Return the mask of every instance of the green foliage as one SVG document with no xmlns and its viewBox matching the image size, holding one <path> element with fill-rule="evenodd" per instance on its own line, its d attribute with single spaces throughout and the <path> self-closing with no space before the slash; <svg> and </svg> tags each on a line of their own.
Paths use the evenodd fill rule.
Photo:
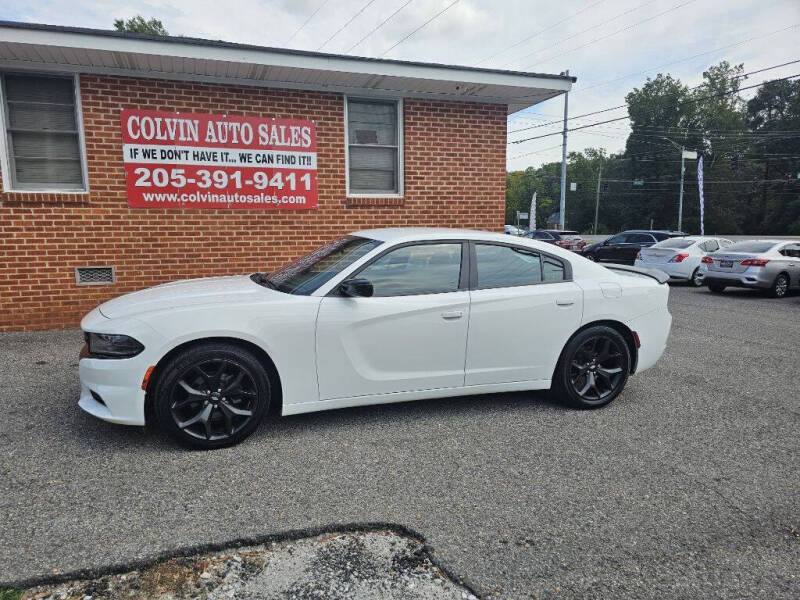
<svg viewBox="0 0 800 600">
<path fill-rule="evenodd" d="M 567 181 L 577 183 L 577 191 L 567 190 L 566 226 L 590 234 L 593 228 L 598 172 L 602 169 L 598 233 L 610 233 L 631 228 L 654 228 L 673 229 L 677 227 L 681 147 L 699 152 L 704 158 L 705 231 L 710 234 L 800 234 L 800 81 L 785 81 L 763 84 L 753 98 L 746 102 L 739 94 L 745 67 L 724 61 L 704 71 L 702 84 L 692 90 L 668 74 L 660 74 L 626 95 L 631 130 L 622 154 L 607 156 L 603 150 L 589 149 L 568 155 Z M 513 224 L 516 210 L 527 210 L 532 193 L 537 190 L 539 199 L 555 198 L 536 213 L 541 227 L 545 218 L 557 208 L 560 191 L 560 163 L 550 163 L 507 174 L 507 222 Z M 697 161 L 687 159 L 684 192 L 683 231 L 700 233 Z M 643 180 L 644 186 L 633 186 L 633 180 Z"/>
<path fill-rule="evenodd" d="M 146 20 L 140 15 L 137 15 L 129 20 L 119 19 L 114 19 L 114 28 L 118 31 L 155 35 L 168 36 L 168 32 L 160 20 L 153 18 Z"/>
<path fill-rule="evenodd" d="M 0 600 L 20 600 L 22 597 L 22 591 L 18 590 L 0 588 Z"/>
</svg>

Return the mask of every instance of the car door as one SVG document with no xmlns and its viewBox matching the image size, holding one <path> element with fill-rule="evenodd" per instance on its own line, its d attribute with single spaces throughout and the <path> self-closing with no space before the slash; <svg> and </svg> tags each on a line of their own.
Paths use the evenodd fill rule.
<svg viewBox="0 0 800 600">
<path fill-rule="evenodd" d="M 605 262 L 616 262 L 620 250 L 623 246 L 627 238 L 627 234 L 617 234 L 606 241 L 609 243 L 605 243 L 598 247 L 596 254 L 598 261 Z"/>
<path fill-rule="evenodd" d="M 580 325 L 582 310 L 582 290 L 572 280 L 569 262 L 545 254 L 507 244 L 475 242 L 471 253 L 473 263 L 470 316 L 465 379 L 465 385 L 485 385 L 550 379 L 560 352 L 567 340 Z"/>
<path fill-rule="evenodd" d="M 790 279 L 790 287 L 795 287 L 800 286 L 800 244 L 794 243 L 790 243 L 785 246 L 779 251 L 786 259 L 784 265 Z"/>
<path fill-rule="evenodd" d="M 317 373 L 321 400 L 463 386 L 469 308 L 468 275 L 465 267 L 462 275 L 462 254 L 467 251 L 460 241 L 406 244 L 389 249 L 352 276 L 369 280 L 375 291 L 372 297 L 344 297 L 335 291 L 322 299 L 317 320 Z"/>
<path fill-rule="evenodd" d="M 653 246 L 656 242 L 655 237 L 650 234 L 638 233 L 627 234 L 625 241 L 618 250 L 617 258 L 617 262 L 624 264 L 634 264 L 636 256 L 642 248 Z"/>
</svg>

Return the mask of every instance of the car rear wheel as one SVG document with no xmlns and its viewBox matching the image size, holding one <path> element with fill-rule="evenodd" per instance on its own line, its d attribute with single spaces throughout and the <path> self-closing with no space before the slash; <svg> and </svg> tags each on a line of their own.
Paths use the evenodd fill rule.
<svg viewBox="0 0 800 600">
<path fill-rule="evenodd" d="M 614 329 L 606 326 L 595 326 L 584 330 L 575 335 L 567 344 L 557 365 L 552 388 L 559 400 L 573 407 L 581 409 L 593 409 L 607 405 L 621 393 L 627 381 L 630 371 L 631 358 L 627 343 L 620 333 Z"/>
<path fill-rule="evenodd" d="M 776 298 L 781 298 L 787 295 L 789 285 L 789 278 L 785 273 L 781 273 L 776 278 L 768 291 L 770 296 Z"/>
<path fill-rule="evenodd" d="M 700 269 L 698 266 L 693 272 L 689 280 L 690 284 L 695 287 L 701 287 L 703 284 L 703 280 L 700 274 Z"/>
<path fill-rule="evenodd" d="M 209 449 L 236 444 L 247 437 L 257 428 L 267 411 L 270 399 L 270 382 L 259 360 L 250 352 L 234 344 L 222 343 L 204 343 L 181 352 L 166 365 L 155 389 L 155 414 L 159 426 L 181 444 L 196 448 Z"/>
<path fill-rule="evenodd" d="M 718 294 L 724 292 L 726 286 L 716 283 L 709 283 L 708 287 L 711 292 L 713 293 L 717 293 Z"/>
</svg>

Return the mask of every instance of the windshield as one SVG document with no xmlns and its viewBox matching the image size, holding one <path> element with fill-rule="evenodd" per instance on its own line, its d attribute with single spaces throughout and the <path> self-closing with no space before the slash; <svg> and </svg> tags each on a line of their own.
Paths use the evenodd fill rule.
<svg viewBox="0 0 800 600">
<path fill-rule="evenodd" d="M 689 247 L 694 244 L 696 240 L 691 240 L 675 238 L 665 240 L 653 245 L 653 248 L 661 248 L 680 249 L 684 249 Z"/>
<path fill-rule="evenodd" d="M 349 235 L 337 239 L 290 263 L 274 273 L 270 274 L 268 280 L 271 287 L 286 293 L 300 295 L 309 295 L 336 275 L 382 243 L 381 241 Z"/>
<path fill-rule="evenodd" d="M 765 252 L 777 244 L 777 242 L 769 241 L 744 241 L 735 243 L 725 248 L 725 252 L 735 252 L 758 253 Z"/>
</svg>

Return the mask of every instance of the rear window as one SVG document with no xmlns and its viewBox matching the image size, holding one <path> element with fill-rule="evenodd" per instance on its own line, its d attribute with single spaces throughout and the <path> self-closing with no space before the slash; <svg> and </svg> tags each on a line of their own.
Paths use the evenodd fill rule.
<svg viewBox="0 0 800 600">
<path fill-rule="evenodd" d="M 562 239 L 572 241 L 572 240 L 581 239 L 581 236 L 577 234 L 562 234 L 561 237 Z"/>
<path fill-rule="evenodd" d="M 677 238 L 672 238 L 660 242 L 654 245 L 653 248 L 661 248 L 680 249 L 684 249 L 689 247 L 696 242 L 693 240 L 689 240 Z"/>
<path fill-rule="evenodd" d="M 777 245 L 777 242 L 763 241 L 743 241 L 732 244 L 725 249 L 727 251 L 734 252 L 757 253 L 765 252 Z"/>
</svg>

